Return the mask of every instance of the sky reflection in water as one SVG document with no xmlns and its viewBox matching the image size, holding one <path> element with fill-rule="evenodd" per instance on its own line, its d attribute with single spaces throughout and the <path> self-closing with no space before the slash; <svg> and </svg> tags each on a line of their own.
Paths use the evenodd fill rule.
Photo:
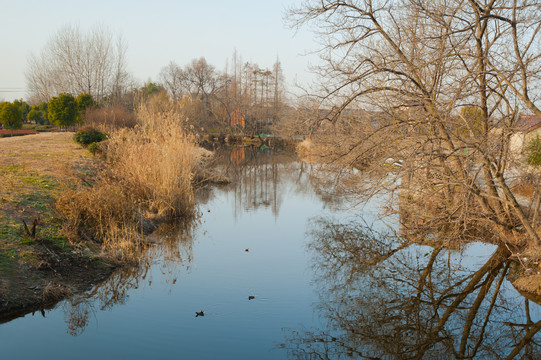
<svg viewBox="0 0 541 360">
<path fill-rule="evenodd" d="M 358 358 L 362 356 L 404 358 L 507 357 L 528 332 L 536 333 L 536 323 L 541 317 L 539 307 L 520 296 L 505 279 L 508 268 L 505 258 L 494 246 L 475 244 L 466 247 L 459 253 L 426 246 L 409 245 L 396 252 L 401 240 L 385 235 L 386 229 L 377 219 L 377 199 L 357 211 L 339 210 L 349 204 L 343 199 L 329 195 L 333 182 L 321 177 L 314 167 L 297 162 L 291 153 L 237 149 L 225 154 L 224 161 L 216 165 L 224 169 L 234 181 L 230 186 L 208 189 L 200 195 L 200 222 L 183 229 L 168 229 L 160 241 L 164 244 L 153 249 L 143 266 L 119 272 L 91 292 L 61 303 L 43 317 L 38 313 L 0 325 L 0 344 L 5 358 L 78 359 L 113 358 L 148 359 L 203 359 Z M 541 353 L 539 347 L 531 342 L 524 349 L 535 357 Z M 195 317 L 195 311 L 205 310 L 205 317 Z M 361 213 L 364 221 L 350 220 Z M 473 290 L 462 298 L 469 285 Z M 362 224 L 374 225 L 371 230 Z"/>
</svg>

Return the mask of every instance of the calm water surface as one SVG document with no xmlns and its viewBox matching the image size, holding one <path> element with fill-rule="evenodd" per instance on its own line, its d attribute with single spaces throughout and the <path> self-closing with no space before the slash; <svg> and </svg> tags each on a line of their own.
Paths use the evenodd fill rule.
<svg viewBox="0 0 541 360">
<path fill-rule="evenodd" d="M 411 245 L 389 234 L 389 223 L 393 229 L 393 218 L 383 223 L 377 216 L 380 204 L 377 199 L 354 207 L 346 198 L 329 195 L 334 184 L 314 168 L 297 161 L 293 155 L 269 150 L 238 149 L 228 151 L 220 164 L 234 181 L 228 186 L 210 188 L 200 194 L 200 220 L 186 229 L 163 229 L 155 238 L 159 245 L 149 252 L 148 259 L 142 266 L 118 272 L 87 294 L 81 294 L 61 303 L 53 310 L 28 315 L 0 326 L 0 346 L 3 359 L 292 359 L 391 358 L 505 358 L 517 354 L 518 358 L 539 358 L 541 351 L 537 343 L 541 317 L 540 307 L 517 293 L 507 280 L 511 268 L 504 253 L 493 245 L 472 244 L 453 252 L 434 246 Z M 205 316 L 194 315 L 204 309 Z"/>
</svg>

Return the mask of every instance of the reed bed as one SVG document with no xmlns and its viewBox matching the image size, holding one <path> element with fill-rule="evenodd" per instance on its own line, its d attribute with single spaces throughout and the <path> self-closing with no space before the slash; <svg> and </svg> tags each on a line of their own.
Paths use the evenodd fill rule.
<svg viewBox="0 0 541 360">
<path fill-rule="evenodd" d="M 186 122 L 175 111 L 157 112 L 145 105 L 141 105 L 137 112 L 137 125 L 132 128 L 121 128 L 109 133 L 109 139 L 100 146 L 104 161 L 104 168 L 91 186 L 81 186 L 76 190 L 68 190 L 57 200 L 57 208 L 65 222 L 64 228 L 72 242 L 87 238 L 102 243 L 103 252 L 118 259 L 128 260 L 136 258 L 142 246 L 144 234 L 148 232 L 149 222 L 166 221 L 179 218 L 186 219 L 193 217 L 195 213 L 193 181 L 201 153 L 195 145 L 196 139 L 186 128 Z"/>
<path fill-rule="evenodd" d="M 194 210 L 193 189 L 192 182 L 198 160 L 195 149 L 195 136 L 187 132 L 185 128 L 185 121 L 174 111 L 155 113 L 145 106 L 141 106 L 138 112 L 139 125 L 132 129 L 122 129 L 112 134 L 107 144 L 106 155 L 114 176 L 121 179 L 136 199 L 143 203 L 144 207 L 158 216 L 170 217 L 189 217 Z"/>
</svg>

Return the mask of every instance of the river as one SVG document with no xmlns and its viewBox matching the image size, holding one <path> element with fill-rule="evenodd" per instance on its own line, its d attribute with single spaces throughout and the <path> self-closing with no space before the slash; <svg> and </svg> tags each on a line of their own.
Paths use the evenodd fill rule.
<svg viewBox="0 0 541 360">
<path fill-rule="evenodd" d="M 207 187 L 198 196 L 200 217 L 193 223 L 161 230 L 152 237 L 156 243 L 140 266 L 116 272 L 109 280 L 58 304 L 54 309 L 27 315 L 0 326 L 1 355 L 5 359 L 335 359 L 360 358 L 505 358 L 509 356 L 540 358 L 541 307 L 518 293 L 507 280 L 512 265 L 504 249 L 481 243 L 468 244 L 452 250 L 437 246 L 411 244 L 395 234 L 397 219 L 379 217 L 384 196 L 364 202 L 335 194 L 336 184 L 318 167 L 301 162 L 290 152 L 269 149 L 242 148 L 226 150 L 218 165 L 233 181 L 230 185 Z"/>
</svg>

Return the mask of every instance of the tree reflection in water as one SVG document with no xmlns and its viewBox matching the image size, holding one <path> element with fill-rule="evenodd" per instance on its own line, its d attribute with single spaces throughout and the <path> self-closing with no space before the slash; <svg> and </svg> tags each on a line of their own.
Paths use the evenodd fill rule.
<svg viewBox="0 0 541 360">
<path fill-rule="evenodd" d="M 221 170 L 231 181 L 229 189 L 235 196 L 235 218 L 238 218 L 240 212 L 244 210 L 254 210 L 262 207 L 271 209 L 274 216 L 277 217 L 286 192 L 280 187 L 285 177 L 299 176 L 299 182 L 302 178 L 302 165 L 300 171 L 296 170 L 295 153 L 280 151 L 270 148 L 264 149 L 253 147 L 237 147 L 220 149 L 217 153 L 216 160 Z M 297 190 L 302 190 L 303 186 L 299 186 Z"/>
<path fill-rule="evenodd" d="M 168 283 L 174 283 L 182 270 L 189 271 L 193 258 L 194 231 L 197 226 L 197 220 L 187 224 L 163 224 L 151 238 L 155 243 L 143 252 L 138 263 L 131 266 L 124 267 L 115 272 L 105 281 L 97 285 L 88 292 L 77 294 L 62 303 L 68 334 L 75 336 L 81 335 L 89 323 L 92 314 L 99 310 L 111 310 L 114 306 L 126 303 L 130 290 L 136 289 L 144 283 L 151 285 L 152 281 L 152 270 L 159 270 Z"/>
<path fill-rule="evenodd" d="M 328 170 L 328 166 L 299 162 L 296 153 L 285 149 L 251 147 L 227 147 L 215 149 L 216 154 L 213 166 L 225 175 L 232 182 L 226 187 L 235 196 L 235 219 L 243 211 L 269 207 L 276 218 L 285 197 L 291 192 L 312 196 L 314 192 L 322 201 L 327 208 L 336 208 L 343 205 L 344 196 L 336 196 L 337 192 L 342 191 L 341 182 L 337 181 L 336 172 Z M 200 194 L 199 201 L 204 204 L 212 199 L 212 189 L 207 188 Z"/>
<path fill-rule="evenodd" d="M 323 329 L 305 331 L 285 330 L 286 343 L 282 345 L 287 348 L 292 358 L 305 359 L 376 358 L 440 359 L 469 358 L 511 359 L 518 357 L 533 359 L 541 358 L 538 332 L 541 327 L 539 307 L 515 293 L 506 280 L 510 266 L 510 251 L 500 246 L 480 264 L 473 264 L 478 258 L 450 251 L 435 243 L 430 246 L 411 243 L 386 234 L 378 233 L 357 223 L 337 224 L 331 219 L 318 218 L 310 225 L 312 241 L 309 247 L 313 255 L 313 263 L 320 299 L 316 309 L 325 325 Z"/>
<path fill-rule="evenodd" d="M 94 313 L 99 310 L 109 310 L 116 305 L 124 304 L 127 300 L 130 290 L 138 288 L 141 283 L 152 283 L 152 271 L 158 268 L 165 277 L 167 282 L 175 283 L 181 269 L 189 272 L 193 257 L 192 250 L 194 238 L 194 231 L 198 224 L 197 219 L 188 225 L 177 224 L 163 225 L 152 236 L 155 244 L 148 248 L 137 265 L 121 269 L 113 274 L 108 280 L 94 287 L 90 292 L 78 294 L 63 302 L 65 318 L 69 334 L 76 336 L 83 333 Z M 229 187 L 235 198 L 235 211 L 239 213 L 241 209 L 256 209 L 260 207 L 270 207 L 274 215 L 277 216 L 284 197 L 289 189 L 283 187 L 282 182 L 286 177 L 295 178 L 296 192 L 308 191 L 309 179 L 305 174 L 306 166 L 295 161 L 295 154 L 291 152 L 248 147 L 246 148 L 225 148 L 218 151 L 215 166 L 223 171 L 232 181 Z M 208 188 L 199 193 L 199 202 L 205 205 L 212 197 L 212 189 Z"/>
</svg>

